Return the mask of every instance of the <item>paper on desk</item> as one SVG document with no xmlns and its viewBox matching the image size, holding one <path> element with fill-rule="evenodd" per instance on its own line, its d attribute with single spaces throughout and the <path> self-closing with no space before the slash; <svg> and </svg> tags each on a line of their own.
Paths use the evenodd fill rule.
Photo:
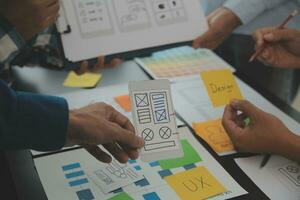
<svg viewBox="0 0 300 200">
<path fill-rule="evenodd" d="M 227 190 L 205 167 L 201 166 L 184 172 L 178 173 L 174 175 L 166 177 L 165 179 L 167 182 L 176 192 L 182 199 L 193 200 L 206 199 L 217 195 L 226 192 Z"/>
<path fill-rule="evenodd" d="M 290 200 L 300 200 L 300 165 L 283 157 L 272 155 L 266 166 L 262 168 L 259 167 L 264 156 L 257 156 L 246 158 L 238 158 L 234 160 L 237 164 L 247 175 L 270 199 L 275 200 L 289 199 Z"/>
<path fill-rule="evenodd" d="M 66 79 L 63 84 L 66 87 L 71 87 L 88 88 L 95 87 L 97 83 L 101 80 L 102 76 L 101 74 L 90 73 L 86 73 L 82 75 L 78 75 L 74 72 L 72 70 L 68 75 Z"/>
<path fill-rule="evenodd" d="M 212 149 L 219 154 L 234 152 L 235 152 L 235 150 L 230 138 L 224 129 L 222 125 L 221 119 L 216 119 L 218 120 L 213 120 L 205 122 L 193 123 L 193 127 L 197 135 L 198 135 L 209 144 Z"/>
<path fill-rule="evenodd" d="M 175 43 L 191 41 L 206 31 L 208 27 L 204 13 L 199 0 L 175 0 L 171 1 L 145 0 L 134 1 L 120 0 L 61 0 L 65 10 L 66 17 L 71 28 L 71 33 L 61 35 L 64 51 L 67 59 L 74 62 L 98 57 L 100 55 L 108 55 L 135 50 Z"/>
<path fill-rule="evenodd" d="M 237 83 L 234 76 L 231 71 L 226 69 L 227 70 L 215 70 L 203 72 L 201 72 L 201 77 L 203 81 L 209 96 L 212 102 L 212 105 L 215 107 L 223 106 L 227 104 L 233 99 L 243 99 L 241 92 Z"/>
<path fill-rule="evenodd" d="M 88 175 L 101 189 L 105 194 L 120 188 L 131 184 L 144 178 L 142 175 L 131 166 L 124 164 L 119 163 L 117 160 L 113 159 L 112 163 L 106 164 L 99 162 L 97 166 L 95 165 L 91 167 L 87 167 L 86 170 Z"/>
<path fill-rule="evenodd" d="M 228 69 L 234 72 L 236 70 L 218 56 L 212 51 L 208 49 L 195 49 L 189 46 L 183 46 L 160 51 L 153 53 L 153 55 L 149 57 L 141 58 L 136 58 L 135 61 L 151 76 L 155 79 L 168 79 L 172 82 L 182 81 L 191 79 L 195 78 L 199 78 L 199 74 L 204 71 L 207 71 L 221 69 Z"/>
<path fill-rule="evenodd" d="M 119 193 L 116 191 L 106 194 L 95 184 L 93 180 L 89 179 L 84 167 L 95 166 L 99 166 L 99 161 L 97 160 L 86 151 L 83 149 L 77 149 L 47 156 L 40 157 L 34 159 L 35 166 L 48 199 L 53 200 L 61 199 L 68 200 L 79 199 L 84 196 L 93 199 L 108 199 L 113 197 L 117 198 Z M 127 163 L 137 169 L 146 178 L 133 184 L 123 187 L 118 192 L 123 191 L 129 195 L 124 194 L 124 199 L 128 197 L 128 195 L 133 199 L 145 199 L 145 197 L 157 197 L 160 199 L 168 199 L 177 200 L 181 199 L 162 177 L 166 173 L 170 175 L 175 174 L 198 167 L 203 166 L 217 179 L 219 183 L 223 185 L 228 191 L 209 199 L 214 200 L 221 200 L 233 198 L 247 193 L 212 156 L 197 140 L 189 130 L 187 127 L 177 129 L 182 140 L 188 142 L 192 149 L 194 149 L 201 158 L 201 161 L 171 169 L 164 170 L 158 164 L 152 165 L 151 163 L 143 162 L 139 159 Z M 83 172 L 80 174 L 77 172 Z"/>
</svg>

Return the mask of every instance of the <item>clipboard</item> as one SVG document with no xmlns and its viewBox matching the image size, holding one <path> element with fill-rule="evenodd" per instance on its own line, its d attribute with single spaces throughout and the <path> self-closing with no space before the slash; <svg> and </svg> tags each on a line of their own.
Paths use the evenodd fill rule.
<svg viewBox="0 0 300 200">
<path fill-rule="evenodd" d="M 74 33 L 71 31 L 78 32 L 79 28 L 74 26 L 79 25 L 74 22 L 76 17 L 74 14 L 70 20 L 70 15 L 68 15 L 65 3 L 70 10 L 71 8 L 71 4 L 77 1 L 71 2 L 72 0 L 60 0 L 61 8 L 59 12 L 60 16 L 56 24 L 57 32 L 57 36 L 59 44 L 60 51 L 63 56 L 64 64 L 68 69 L 75 69 L 79 67 L 82 60 L 78 61 L 72 61 L 68 55 L 69 53 L 65 51 L 67 47 L 66 46 L 66 42 L 63 41 L 63 39 Z M 192 43 L 191 39 L 195 38 L 199 35 L 195 35 L 195 37 L 187 40 L 172 41 L 171 43 L 158 44 L 154 46 L 147 47 L 147 45 L 143 48 L 136 48 L 132 50 L 117 52 L 110 53 L 108 54 L 104 54 L 106 63 L 109 63 L 112 59 L 117 58 L 124 60 L 130 60 L 136 57 L 145 57 L 149 56 L 154 52 L 165 49 L 186 45 L 191 45 Z M 94 54 L 92 57 L 96 57 L 94 58 L 83 59 L 88 61 L 89 67 L 95 66 L 93 65 L 97 63 L 97 55 Z M 205 20 L 202 25 L 200 34 L 206 31 L 208 27 Z M 181 4 L 185 1 L 191 2 L 189 0 L 177 0 L 175 1 Z M 145 0 L 139 0 L 138 2 L 143 2 L 149 4 L 149 2 Z M 102 2 L 106 2 L 112 3 L 106 0 L 102 0 Z M 160 2 L 162 1 L 152 0 L 152 2 Z M 77 9 L 72 6 L 72 9 Z M 202 18 L 205 18 L 203 13 Z M 198 2 L 198 0 L 192 0 Z M 68 6 L 68 1 L 70 2 Z M 201 9 L 201 5 L 199 3 L 200 7 Z M 88 1 L 92 2 L 93 0 Z"/>
</svg>

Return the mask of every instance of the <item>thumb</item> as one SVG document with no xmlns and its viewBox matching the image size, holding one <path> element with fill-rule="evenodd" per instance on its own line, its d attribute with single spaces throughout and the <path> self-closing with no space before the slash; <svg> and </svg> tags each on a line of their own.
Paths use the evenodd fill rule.
<svg viewBox="0 0 300 200">
<path fill-rule="evenodd" d="M 250 101 L 244 100 L 232 100 L 231 103 L 230 103 L 233 108 L 244 113 L 246 116 L 251 117 L 249 118 L 253 121 L 256 121 L 257 119 L 257 115 L 261 110 L 249 102 Z"/>
<path fill-rule="evenodd" d="M 264 35 L 264 40 L 266 40 L 268 42 L 277 42 L 293 40 L 298 37 L 300 36 L 300 35 L 296 30 L 292 29 L 274 29 L 272 32 Z"/>
</svg>

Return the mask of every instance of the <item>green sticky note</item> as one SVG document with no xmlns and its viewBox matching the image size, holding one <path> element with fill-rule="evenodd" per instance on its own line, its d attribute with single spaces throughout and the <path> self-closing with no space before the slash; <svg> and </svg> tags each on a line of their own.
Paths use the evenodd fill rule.
<svg viewBox="0 0 300 200">
<path fill-rule="evenodd" d="M 121 193 L 113 197 L 108 199 L 109 200 L 135 200 L 126 193 L 124 192 Z"/>
<path fill-rule="evenodd" d="M 248 116 L 246 119 L 244 119 L 245 126 L 249 126 L 251 122 L 251 120 Z"/>
<path fill-rule="evenodd" d="M 190 144 L 187 140 L 181 140 L 181 144 L 183 149 L 184 155 L 184 157 L 173 159 L 166 160 L 162 160 L 158 161 L 162 169 L 170 169 L 180 167 L 198 162 L 202 161 L 201 157 L 199 156 L 197 152 Z"/>
</svg>

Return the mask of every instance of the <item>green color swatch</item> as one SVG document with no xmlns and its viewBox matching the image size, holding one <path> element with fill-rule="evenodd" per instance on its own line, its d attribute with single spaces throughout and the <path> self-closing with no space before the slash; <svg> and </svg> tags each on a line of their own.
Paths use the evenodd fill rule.
<svg viewBox="0 0 300 200">
<path fill-rule="evenodd" d="M 158 161 L 162 169 L 170 169 L 180 167 L 191 164 L 196 163 L 202 161 L 201 157 L 199 156 L 197 152 L 190 144 L 187 140 L 181 140 L 181 144 L 183 149 L 184 155 L 184 157 L 182 157 L 174 159 L 162 160 Z"/>
<path fill-rule="evenodd" d="M 127 194 L 128 193 L 123 192 L 107 200 L 135 200 Z"/>
</svg>

